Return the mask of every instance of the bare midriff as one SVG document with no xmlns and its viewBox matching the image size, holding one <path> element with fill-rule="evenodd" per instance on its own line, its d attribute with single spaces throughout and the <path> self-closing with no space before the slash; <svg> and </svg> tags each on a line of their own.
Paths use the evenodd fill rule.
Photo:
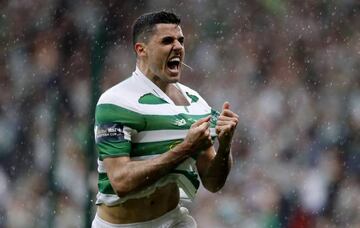
<svg viewBox="0 0 360 228">
<path fill-rule="evenodd" d="M 98 205 L 97 212 L 98 216 L 102 219 L 110 223 L 117 224 L 123 224 L 141 222 L 148 221 L 159 217 L 172 210 L 178 205 L 179 201 L 179 191 L 178 187 L 176 183 L 172 183 L 156 189 L 156 191 L 149 196 L 143 198 L 135 199 L 130 199 L 121 204 L 113 206 L 107 206 L 103 204 Z"/>
</svg>

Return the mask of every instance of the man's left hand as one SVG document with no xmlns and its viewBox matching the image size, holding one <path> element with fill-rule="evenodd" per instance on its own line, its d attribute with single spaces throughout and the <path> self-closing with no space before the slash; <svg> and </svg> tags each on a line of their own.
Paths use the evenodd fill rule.
<svg viewBox="0 0 360 228">
<path fill-rule="evenodd" d="M 239 116 L 232 111 L 230 110 L 230 106 L 229 102 L 224 102 L 222 109 L 222 111 L 218 118 L 216 126 L 216 132 L 218 137 L 219 143 L 219 145 L 224 146 L 230 146 L 233 135 L 239 120 Z"/>
</svg>

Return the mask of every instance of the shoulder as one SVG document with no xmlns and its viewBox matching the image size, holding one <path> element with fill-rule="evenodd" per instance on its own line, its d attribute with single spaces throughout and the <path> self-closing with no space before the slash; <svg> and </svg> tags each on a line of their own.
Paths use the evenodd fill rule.
<svg viewBox="0 0 360 228">
<path fill-rule="evenodd" d="M 138 100 L 140 97 L 144 95 L 147 91 L 145 91 L 142 87 L 138 85 L 134 79 L 132 76 L 110 88 L 103 93 L 100 97 L 98 101 L 97 106 L 108 104 L 117 106 L 128 109 L 133 111 L 137 111 Z"/>
<path fill-rule="evenodd" d="M 141 112 L 141 110 L 138 104 L 138 99 L 143 95 L 144 89 L 135 83 L 132 76 L 107 90 L 101 95 L 98 101 L 95 112 L 95 123 L 114 123 L 118 122 L 129 127 L 133 129 L 142 129 L 144 125 L 144 121 Z"/>
</svg>

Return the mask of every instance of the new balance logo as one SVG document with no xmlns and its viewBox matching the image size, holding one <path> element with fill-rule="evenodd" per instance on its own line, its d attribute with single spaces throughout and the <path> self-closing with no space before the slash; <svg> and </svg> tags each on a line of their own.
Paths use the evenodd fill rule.
<svg viewBox="0 0 360 228">
<path fill-rule="evenodd" d="M 186 124 L 186 120 L 184 119 L 178 119 L 174 121 L 176 122 L 172 123 L 177 126 L 184 126 Z"/>
</svg>

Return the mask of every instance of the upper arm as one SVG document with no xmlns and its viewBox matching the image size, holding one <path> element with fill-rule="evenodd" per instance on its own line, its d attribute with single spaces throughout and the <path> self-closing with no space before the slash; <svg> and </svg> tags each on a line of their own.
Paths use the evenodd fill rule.
<svg viewBox="0 0 360 228">
<path fill-rule="evenodd" d="M 103 161 L 104 167 L 110 184 L 114 192 L 119 196 L 125 196 L 129 191 L 129 187 L 131 190 L 131 187 L 128 182 L 126 177 L 130 171 L 129 170 L 127 164 L 132 161 L 131 160 L 128 156 L 122 156 L 118 157 L 106 157 Z"/>
<path fill-rule="evenodd" d="M 95 118 L 95 138 L 96 146 L 98 150 L 100 161 L 107 157 L 130 156 L 131 148 L 131 137 L 133 133 L 142 129 L 145 125 L 143 117 L 140 114 L 113 104 L 101 104 L 96 107 Z"/>
<path fill-rule="evenodd" d="M 106 171 L 111 183 L 114 183 L 115 181 L 114 179 L 116 175 L 117 170 L 121 169 L 121 167 L 125 167 L 128 162 L 130 162 L 130 158 L 127 156 L 122 156 L 118 157 L 106 157 L 103 161 L 104 167 Z"/>
</svg>

